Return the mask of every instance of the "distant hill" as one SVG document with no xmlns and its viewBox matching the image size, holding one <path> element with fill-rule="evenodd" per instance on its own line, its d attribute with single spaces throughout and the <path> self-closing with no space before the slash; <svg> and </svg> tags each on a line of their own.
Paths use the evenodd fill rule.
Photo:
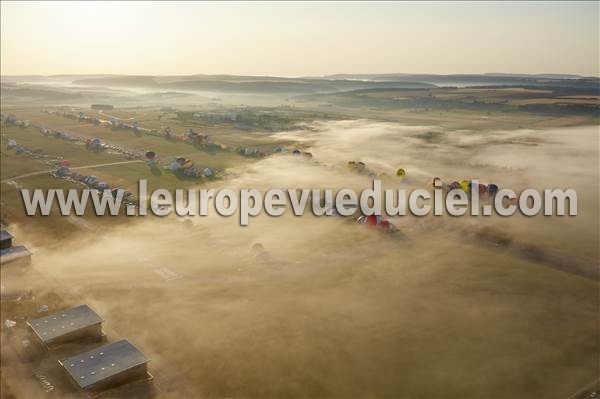
<svg viewBox="0 0 600 399">
<path fill-rule="evenodd" d="M 319 79 L 330 80 L 345 79 L 367 81 L 377 81 L 381 82 L 397 80 L 401 80 L 407 82 L 416 82 L 432 84 L 438 86 L 455 86 L 459 87 L 487 85 L 518 86 L 535 86 L 553 84 L 560 86 L 564 86 L 565 82 L 570 82 L 567 84 L 576 84 L 577 81 L 598 82 L 598 78 L 588 77 L 583 77 L 575 75 L 555 74 L 544 74 L 534 75 L 502 73 L 492 73 L 490 74 L 460 74 L 444 75 L 422 74 L 342 74 L 330 75 L 319 77 Z"/>
<path fill-rule="evenodd" d="M 190 76 L 113 76 L 73 80 L 74 84 L 82 85 L 105 86 L 140 87 L 162 90 L 210 91 L 215 92 L 249 94 L 301 94 L 322 93 L 373 88 L 422 88 L 435 87 L 431 84 L 415 81 L 387 81 L 383 82 L 340 79 L 332 80 L 296 78 L 214 75 L 194 75 Z"/>
<path fill-rule="evenodd" d="M 317 99 L 319 95 L 347 94 L 342 96 L 343 101 L 355 104 L 366 102 L 361 91 L 368 90 L 383 91 L 377 95 L 386 97 L 389 90 L 433 90 L 441 88 L 500 88 L 542 89 L 552 90 L 555 95 L 578 95 L 595 96 L 600 95 L 600 79 L 595 77 L 579 77 L 575 75 L 549 74 L 530 75 L 505 73 L 448 75 L 416 74 L 342 74 L 317 77 L 287 77 L 224 75 L 204 75 L 200 74 L 183 76 L 121 75 L 57 75 L 45 77 L 36 75 L 22 76 L 2 76 L 2 99 L 11 102 L 25 101 L 42 103 L 65 102 L 109 102 L 150 103 L 167 99 L 171 101 L 191 97 L 196 99 L 217 97 L 230 98 L 242 96 L 248 99 L 253 96 L 258 99 L 262 97 L 288 99 L 296 97 Z M 428 104 L 432 107 L 447 106 L 448 102 L 421 99 L 412 101 L 418 107 Z M 388 100 L 370 98 L 369 103 L 377 102 L 381 105 L 389 105 Z M 488 107 L 481 104 L 463 104 L 459 106 L 478 107 Z M 400 105 L 399 101 L 393 101 L 393 107 Z"/>
<path fill-rule="evenodd" d="M 584 78 L 580 75 L 566 74 L 554 74 L 550 73 L 542 74 L 527 74 L 505 73 L 486 73 L 485 76 L 515 77 L 528 78 L 533 78 L 556 79 L 573 79 Z"/>
<path fill-rule="evenodd" d="M 600 85 L 598 77 L 585 77 L 569 74 L 529 74 L 507 73 L 465 74 L 452 74 L 446 75 L 424 74 L 390 73 L 388 74 L 339 74 L 311 77 L 285 77 L 263 76 L 225 75 L 224 74 L 208 75 L 200 74 L 183 76 L 117 75 L 64 75 L 42 76 L 38 75 L 18 76 L 2 76 L 2 82 L 27 82 L 32 83 L 67 82 L 79 85 L 102 87 L 127 87 L 160 90 L 209 91 L 214 92 L 248 94 L 280 94 L 293 95 L 326 93 L 365 89 L 410 88 L 423 88 L 444 86 L 459 87 L 482 86 L 517 86 L 530 87 L 535 86 L 572 87 L 592 89 Z"/>
</svg>

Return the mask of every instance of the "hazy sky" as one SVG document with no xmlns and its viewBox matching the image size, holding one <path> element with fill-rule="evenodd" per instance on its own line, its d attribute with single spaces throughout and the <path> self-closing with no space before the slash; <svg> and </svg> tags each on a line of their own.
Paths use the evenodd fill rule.
<svg viewBox="0 0 600 399">
<path fill-rule="evenodd" d="M 342 2 L 246 3 L 141 3 L 110 2 L 23 3 L 2 1 L 1 6 L 1 75 L 82 73 L 171 74 L 213 73 L 292 76 L 340 73 L 471 73 L 494 72 L 599 74 L 599 2 L 462 3 L 444 2 L 407 3 L 346 3 Z"/>
</svg>

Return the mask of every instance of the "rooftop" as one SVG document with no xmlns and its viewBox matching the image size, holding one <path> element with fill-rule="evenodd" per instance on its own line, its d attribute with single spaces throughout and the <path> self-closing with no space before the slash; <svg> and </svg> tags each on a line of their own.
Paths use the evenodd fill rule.
<svg viewBox="0 0 600 399">
<path fill-rule="evenodd" d="M 100 316 L 93 311 L 88 305 L 82 305 L 68 309 L 43 317 L 29 320 L 27 323 L 43 343 L 47 344 L 56 338 L 74 331 L 100 323 L 103 321 Z"/>
<path fill-rule="evenodd" d="M 124 339 L 65 359 L 60 362 L 76 383 L 83 389 L 87 388 L 101 381 L 148 362 L 144 354 L 131 344 L 128 340 Z"/>
<path fill-rule="evenodd" d="M 6 230 L 0 230 L 0 240 L 2 241 L 7 240 L 13 238 L 12 234 Z"/>
<path fill-rule="evenodd" d="M 0 249 L 0 264 L 8 263 L 9 262 L 23 257 L 27 257 L 33 255 L 25 246 L 19 245 L 3 249 Z"/>
</svg>

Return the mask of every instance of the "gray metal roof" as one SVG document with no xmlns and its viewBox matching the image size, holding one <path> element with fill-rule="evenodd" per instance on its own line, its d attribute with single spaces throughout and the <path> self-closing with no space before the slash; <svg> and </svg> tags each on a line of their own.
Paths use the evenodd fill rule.
<svg viewBox="0 0 600 399">
<path fill-rule="evenodd" d="M 6 230 L 0 230 L 0 240 L 2 241 L 13 238 L 12 234 Z"/>
<path fill-rule="evenodd" d="M 148 362 L 148 358 L 127 340 L 124 339 L 65 359 L 60 362 L 76 383 L 83 389 L 132 368 Z"/>
<path fill-rule="evenodd" d="M 25 246 L 19 245 L 18 246 L 14 246 L 0 250 L 0 264 L 7 263 L 20 258 L 24 257 L 28 257 L 32 255 L 32 254 Z"/>
<path fill-rule="evenodd" d="M 47 344 L 58 337 L 102 322 L 102 318 L 97 314 L 87 305 L 82 305 L 68 309 L 43 317 L 29 320 L 27 323 L 43 342 Z"/>
</svg>

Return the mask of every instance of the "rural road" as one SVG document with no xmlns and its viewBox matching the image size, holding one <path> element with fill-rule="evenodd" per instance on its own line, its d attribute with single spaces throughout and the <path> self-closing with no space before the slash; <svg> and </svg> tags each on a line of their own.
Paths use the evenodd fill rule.
<svg viewBox="0 0 600 399">
<path fill-rule="evenodd" d="M 104 116 L 115 119 L 123 121 L 128 121 L 135 120 L 135 118 L 134 117 L 126 118 L 122 118 L 114 116 L 108 114 L 103 112 L 103 110 L 99 110 L 98 113 L 103 115 Z"/>
<path fill-rule="evenodd" d="M 102 167 L 109 166 L 125 164 L 144 162 L 141 160 L 133 160 L 129 161 L 126 161 L 109 163 L 80 166 L 71 168 L 69 169 L 73 170 Z M 49 170 L 34 172 L 13 177 L 2 180 L 0 183 L 6 183 L 6 182 L 23 178 L 32 176 L 44 174 L 52 172 L 54 169 Z"/>
</svg>

